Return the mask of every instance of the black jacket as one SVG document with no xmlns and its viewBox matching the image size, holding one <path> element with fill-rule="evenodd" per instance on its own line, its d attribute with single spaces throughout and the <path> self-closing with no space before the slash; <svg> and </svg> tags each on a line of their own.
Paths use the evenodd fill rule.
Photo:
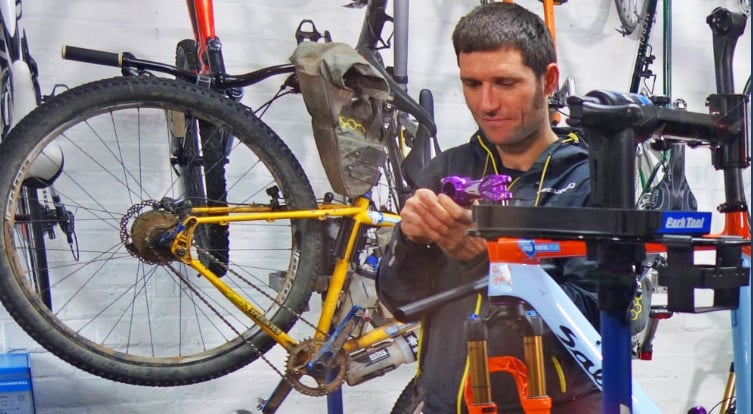
<svg viewBox="0 0 753 414">
<path fill-rule="evenodd" d="M 553 143 L 526 173 L 504 170 L 496 149 L 478 131 L 469 142 L 441 153 L 423 170 L 417 181 L 417 186 L 438 191 L 441 178 L 454 175 L 477 179 L 496 172 L 518 176 L 511 187 L 514 204 L 567 207 L 584 206 L 591 191 L 587 151 L 583 142 L 570 136 Z M 488 257 L 471 263 L 458 261 L 448 257 L 435 245 L 420 245 L 409 242 L 397 226 L 380 265 L 377 280 L 379 298 L 392 310 L 430 295 L 479 278 L 488 272 Z M 478 297 L 483 301 L 482 315 L 486 315 L 486 296 L 471 295 L 447 304 L 424 315 L 422 321 L 423 330 L 420 384 L 426 394 L 424 414 L 455 414 L 456 401 L 466 359 L 466 345 L 462 331 L 463 323 L 474 310 Z M 596 412 L 600 411 L 599 393 L 561 345 L 550 334 L 545 339 L 545 353 L 555 356 L 564 368 L 564 385 L 550 358 L 546 358 L 547 390 L 555 405 L 555 412 L 576 412 L 563 403 L 588 394 Z M 575 269 L 582 267 L 584 261 L 557 262 L 555 278 L 597 328 L 598 314 L 597 297 Z M 523 360 L 522 339 L 507 322 L 496 321 L 489 331 L 489 355 L 513 355 Z M 502 412 L 516 412 L 520 410 L 514 383 L 510 376 L 495 374 L 493 378 L 494 398 Z M 587 413 L 590 409 L 575 407 L 580 412 Z M 538 185 L 543 175 L 543 185 Z"/>
</svg>

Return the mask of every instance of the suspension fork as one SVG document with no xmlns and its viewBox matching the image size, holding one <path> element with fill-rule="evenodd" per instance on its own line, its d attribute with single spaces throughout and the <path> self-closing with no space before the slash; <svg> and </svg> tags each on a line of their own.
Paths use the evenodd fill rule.
<svg viewBox="0 0 753 414">
<path fill-rule="evenodd" d="M 216 33 L 213 0 L 186 0 L 187 7 L 192 26 L 194 37 L 197 43 L 197 47 L 199 70 L 199 75 L 226 75 L 226 71 L 222 49 L 222 45 L 220 40 Z M 242 89 L 234 87 L 229 88 L 224 91 L 227 96 L 232 99 L 239 102 L 243 96 Z"/>
</svg>

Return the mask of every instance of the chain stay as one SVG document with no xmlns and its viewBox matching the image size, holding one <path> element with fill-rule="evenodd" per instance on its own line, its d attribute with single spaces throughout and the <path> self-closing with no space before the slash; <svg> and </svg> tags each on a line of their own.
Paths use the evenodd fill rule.
<svg viewBox="0 0 753 414">
<path fill-rule="evenodd" d="M 134 257 L 148 264 L 165 266 L 197 297 L 235 333 L 240 338 L 251 347 L 255 354 L 274 370 L 281 378 L 301 393 L 311 396 L 321 396 L 326 395 L 338 389 L 344 381 L 348 366 L 348 355 L 341 351 L 333 359 L 332 364 L 338 366 L 338 373 L 333 379 L 325 381 L 324 379 L 315 377 L 317 383 L 316 387 L 310 386 L 299 381 L 304 376 L 311 376 L 305 369 L 297 368 L 294 361 L 298 361 L 303 356 L 316 354 L 325 342 L 318 340 L 306 339 L 297 344 L 288 353 L 288 361 L 285 374 L 278 368 L 248 339 L 244 338 L 241 332 L 210 303 L 182 273 L 171 264 L 147 259 L 137 250 L 129 233 L 128 223 L 138 215 L 146 207 L 157 209 L 161 204 L 155 200 L 146 200 L 130 207 L 120 221 L 120 238 L 127 251 Z M 204 255 L 281 308 L 293 315 L 316 332 L 326 335 L 313 324 L 292 308 L 268 293 L 217 258 L 208 251 L 197 245 L 194 240 L 192 245 L 198 253 Z M 190 252 L 184 252 L 182 256 L 174 259 L 185 263 L 186 254 L 190 256 Z"/>
</svg>

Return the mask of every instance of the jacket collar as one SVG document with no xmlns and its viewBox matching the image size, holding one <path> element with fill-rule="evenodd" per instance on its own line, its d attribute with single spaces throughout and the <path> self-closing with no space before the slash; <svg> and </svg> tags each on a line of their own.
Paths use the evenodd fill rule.
<svg viewBox="0 0 753 414">
<path fill-rule="evenodd" d="M 540 172 L 550 153 L 552 156 L 549 165 L 550 170 L 555 173 L 562 168 L 569 166 L 588 157 L 587 148 L 585 143 L 574 130 L 568 129 L 555 129 L 555 131 L 560 138 L 549 146 L 537 159 L 527 173 L 536 172 Z M 496 147 L 488 139 L 483 132 L 479 128 L 470 139 L 470 143 L 477 157 L 481 160 L 485 160 L 490 157 L 498 167 L 502 169 L 502 162 Z M 486 173 L 494 173 L 491 169 Z"/>
</svg>

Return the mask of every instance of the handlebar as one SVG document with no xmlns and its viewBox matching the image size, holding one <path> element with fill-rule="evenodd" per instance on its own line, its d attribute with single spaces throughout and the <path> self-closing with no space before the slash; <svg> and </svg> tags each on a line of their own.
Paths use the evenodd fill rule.
<svg viewBox="0 0 753 414">
<path fill-rule="evenodd" d="M 117 53 L 66 45 L 62 47 L 61 55 L 63 59 L 121 68 L 125 71 L 129 69 L 135 69 L 140 71 L 151 70 L 169 74 L 181 79 L 189 81 L 193 81 L 197 78 L 194 73 L 174 66 L 137 58 L 132 54 L 128 52 Z"/>
<path fill-rule="evenodd" d="M 153 61 L 136 58 L 133 54 L 126 52 L 118 53 L 65 45 L 62 48 L 61 55 L 63 59 L 121 68 L 125 74 L 128 70 L 147 71 L 154 71 L 171 75 L 188 82 L 196 83 L 198 74 L 174 66 Z M 391 77 L 378 63 L 372 54 L 365 53 L 364 57 L 386 77 L 394 96 L 394 105 L 398 108 L 413 115 L 428 131 L 431 136 L 435 136 L 437 131 L 436 125 L 431 114 L 399 87 Z M 294 67 L 291 63 L 262 68 L 256 71 L 238 75 L 221 74 L 213 76 L 212 82 L 219 89 L 225 89 L 248 86 L 275 75 L 294 72 Z"/>
<path fill-rule="evenodd" d="M 61 52 L 62 58 L 65 59 L 108 66 L 119 67 L 123 66 L 123 57 L 124 53 L 114 53 L 72 46 L 63 45 Z"/>
</svg>

